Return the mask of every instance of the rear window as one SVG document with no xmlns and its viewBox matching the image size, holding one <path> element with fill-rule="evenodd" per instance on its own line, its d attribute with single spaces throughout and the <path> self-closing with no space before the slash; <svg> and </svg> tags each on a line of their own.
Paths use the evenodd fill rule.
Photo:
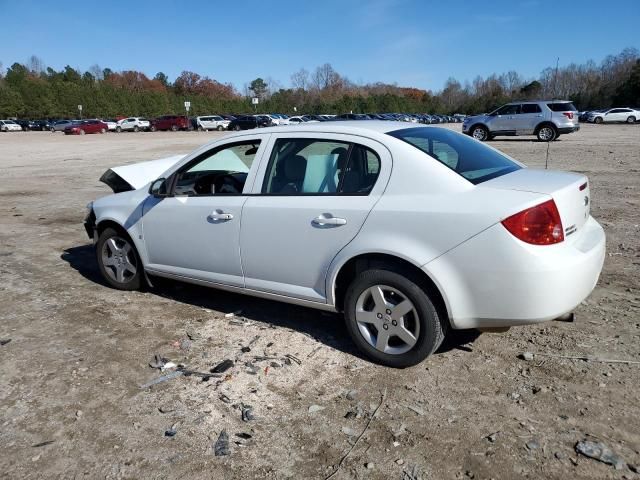
<svg viewBox="0 0 640 480">
<path fill-rule="evenodd" d="M 562 102 L 560 103 L 548 103 L 547 105 L 552 111 L 557 112 L 577 111 L 576 107 L 571 103 L 569 102 Z"/>
<path fill-rule="evenodd" d="M 389 135 L 404 141 L 432 157 L 475 185 L 523 168 L 507 157 L 496 151 L 471 138 L 447 129 L 430 127 L 421 127 L 419 128 L 410 128 L 388 132 Z"/>
</svg>

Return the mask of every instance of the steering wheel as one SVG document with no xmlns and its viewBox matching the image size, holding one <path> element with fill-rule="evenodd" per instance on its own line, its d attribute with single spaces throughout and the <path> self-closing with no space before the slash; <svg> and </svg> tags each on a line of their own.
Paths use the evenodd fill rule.
<svg viewBox="0 0 640 480">
<path fill-rule="evenodd" d="M 241 181 L 232 174 L 225 174 L 217 177 L 214 182 L 215 189 L 215 193 L 222 193 L 241 194 L 244 186 L 243 182 Z"/>
</svg>

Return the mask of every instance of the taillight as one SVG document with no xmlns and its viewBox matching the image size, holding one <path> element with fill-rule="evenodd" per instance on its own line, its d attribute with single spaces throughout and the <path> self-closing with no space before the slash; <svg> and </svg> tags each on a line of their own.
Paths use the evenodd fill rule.
<svg viewBox="0 0 640 480">
<path fill-rule="evenodd" d="M 550 200 L 538 205 L 530 208 L 509 217 L 502 222 L 506 229 L 517 238 L 527 243 L 538 245 L 550 245 L 564 241 L 564 236 L 562 224 L 560 216 L 554 200 Z"/>
<path fill-rule="evenodd" d="M 571 112 L 563 112 L 563 115 L 567 117 L 569 119 L 573 119 L 574 114 Z"/>
</svg>

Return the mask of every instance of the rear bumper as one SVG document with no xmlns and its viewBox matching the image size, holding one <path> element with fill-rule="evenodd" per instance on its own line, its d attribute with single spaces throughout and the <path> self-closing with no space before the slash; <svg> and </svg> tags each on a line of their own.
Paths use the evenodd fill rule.
<svg viewBox="0 0 640 480">
<path fill-rule="evenodd" d="M 575 132 L 580 130 L 580 125 L 574 125 L 576 126 L 568 127 L 564 127 L 558 128 L 559 135 L 560 134 L 567 134 Z"/>
<path fill-rule="evenodd" d="M 512 236 L 501 224 L 497 224 L 423 267 L 439 287 L 445 298 L 452 327 L 457 329 L 487 327 L 501 327 L 523 325 L 553 320 L 575 309 L 593 290 L 599 277 L 605 257 L 605 235 L 601 226 L 591 216 L 583 227 L 566 241 L 553 246 L 536 246 L 523 243 Z"/>
</svg>

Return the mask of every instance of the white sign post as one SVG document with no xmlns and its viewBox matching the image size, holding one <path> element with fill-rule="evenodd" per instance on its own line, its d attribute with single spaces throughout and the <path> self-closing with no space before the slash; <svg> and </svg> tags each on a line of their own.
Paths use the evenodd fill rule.
<svg viewBox="0 0 640 480">
<path fill-rule="evenodd" d="M 257 106 L 259 103 L 259 98 L 257 97 L 252 97 L 252 103 L 254 106 L 254 110 L 257 111 Z"/>
<path fill-rule="evenodd" d="M 83 106 L 80 104 L 77 106 L 79 111 L 80 117 L 81 120 L 82 118 L 82 112 Z"/>
<path fill-rule="evenodd" d="M 188 114 L 191 106 L 191 102 L 189 101 L 185 101 L 184 104 L 185 110 L 186 108 L 187 116 Z"/>
</svg>

